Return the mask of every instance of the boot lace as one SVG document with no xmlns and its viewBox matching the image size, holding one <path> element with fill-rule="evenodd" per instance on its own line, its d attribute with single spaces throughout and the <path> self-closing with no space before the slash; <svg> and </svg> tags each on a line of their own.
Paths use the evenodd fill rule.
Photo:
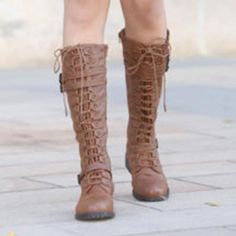
<svg viewBox="0 0 236 236">
<path fill-rule="evenodd" d="M 79 54 L 79 63 L 77 62 L 73 62 L 76 64 L 78 63 L 80 66 L 80 73 L 81 77 L 80 81 L 81 85 L 80 106 L 81 113 L 83 111 L 82 107 L 83 103 L 83 91 L 84 93 L 83 85 L 85 78 L 84 73 L 84 69 L 88 64 L 87 60 L 85 58 L 86 54 L 80 44 L 78 44 L 76 48 L 76 49 L 72 46 L 68 46 L 67 45 L 66 50 L 59 48 L 54 51 L 55 60 L 53 68 L 54 72 L 54 73 L 58 73 L 60 70 L 63 63 L 63 61 L 67 54 L 71 52 L 71 50 L 75 52 L 75 54 Z M 67 107 L 66 97 L 62 88 L 63 84 L 63 77 L 61 73 L 60 72 L 60 76 L 59 80 L 61 87 L 61 91 L 63 95 L 64 106 L 65 110 L 65 114 L 67 117 L 68 113 L 68 105 Z M 62 56 L 63 53 L 63 58 Z"/>
<path fill-rule="evenodd" d="M 104 163 L 104 152 L 106 151 L 103 146 L 103 139 L 105 138 L 105 134 L 102 130 L 101 123 L 100 121 L 102 118 L 98 111 L 94 112 L 97 106 L 97 95 L 88 86 L 84 87 L 84 82 L 87 78 L 85 75 L 84 70 L 86 66 L 92 67 L 97 64 L 99 59 L 95 58 L 91 59 L 92 58 L 86 59 L 89 55 L 79 43 L 77 47 L 69 46 L 66 50 L 60 49 L 56 49 L 54 52 L 55 59 L 54 68 L 54 72 L 57 73 L 59 72 L 63 64 L 67 54 L 71 52 L 71 49 L 75 53 L 76 57 L 73 61 L 71 66 L 75 67 L 79 66 L 80 76 L 80 88 L 76 90 L 79 95 L 76 99 L 78 99 L 74 105 L 74 110 L 79 112 L 75 114 L 79 116 L 74 122 L 74 127 L 76 131 L 76 137 L 80 144 L 80 149 L 84 156 L 83 161 L 86 166 L 90 166 L 96 163 Z M 101 171 L 93 170 L 95 171 L 88 172 L 86 179 L 86 183 L 92 185 L 101 183 L 103 176 Z M 60 73 L 59 80 L 63 97 L 65 111 L 65 115 L 68 116 L 68 110 L 67 106 L 66 97 L 64 94 L 63 85 L 64 83 L 62 73 Z M 79 184 L 86 174 L 78 175 Z M 79 106 L 77 110 L 76 108 L 77 104 Z"/>
<path fill-rule="evenodd" d="M 140 90 L 139 89 L 140 94 L 138 95 L 140 99 L 140 104 L 139 102 L 141 117 L 141 123 L 140 123 L 137 131 L 136 142 L 139 144 L 150 144 L 153 140 L 153 133 L 155 117 L 156 109 L 153 105 L 157 96 L 158 80 L 161 76 L 163 88 L 163 107 L 165 112 L 167 111 L 166 102 L 166 80 L 165 73 L 168 69 L 170 50 L 171 50 L 169 42 L 168 45 L 168 52 L 164 54 L 162 52 L 160 48 L 160 50 L 154 46 L 147 46 L 140 48 L 141 52 L 141 55 L 138 59 L 136 64 L 132 66 L 127 66 L 127 71 L 128 75 L 134 75 L 138 70 L 143 63 L 147 63 L 153 67 L 154 80 L 152 79 L 140 80 L 139 86 Z M 142 148 L 138 151 L 137 158 L 137 165 L 142 168 L 145 167 L 151 167 L 155 169 L 159 172 L 159 162 L 154 153 L 153 147 L 147 146 L 145 153 L 142 152 Z M 155 148 L 159 147 L 158 146 L 158 142 L 155 138 Z M 162 62 L 166 59 L 166 64 Z M 165 68 L 162 67 L 165 66 Z"/>
<path fill-rule="evenodd" d="M 163 107 L 165 112 L 167 111 L 166 100 L 166 80 L 165 73 L 168 69 L 169 65 L 169 59 L 171 48 L 170 44 L 168 42 L 168 52 L 164 54 L 161 52 L 161 48 L 160 50 L 154 46 L 151 45 L 140 48 L 141 54 L 141 55 L 138 59 L 137 63 L 135 65 L 127 67 L 127 73 L 131 75 L 135 74 L 138 70 L 141 64 L 145 61 L 152 64 L 152 66 L 154 74 L 154 80 L 157 84 L 158 77 L 162 76 L 163 84 Z M 160 66 L 162 59 L 166 59 L 166 64 L 165 71 L 160 70 L 158 67 Z M 147 84 L 147 90 L 151 86 L 153 85 L 151 84 Z"/>
</svg>

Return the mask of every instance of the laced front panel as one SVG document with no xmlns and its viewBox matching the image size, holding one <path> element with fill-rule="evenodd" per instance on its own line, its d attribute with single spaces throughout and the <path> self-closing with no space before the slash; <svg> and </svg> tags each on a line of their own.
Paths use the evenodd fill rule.
<svg viewBox="0 0 236 236">
<path fill-rule="evenodd" d="M 166 110 L 166 83 L 165 72 L 168 70 L 169 66 L 169 58 L 171 47 L 170 49 L 170 45 L 168 42 L 167 47 L 158 47 L 157 45 L 153 45 L 143 46 L 139 48 L 139 52 L 140 56 L 139 56 L 136 64 L 134 65 L 129 65 L 127 61 L 126 60 L 127 68 L 127 74 L 131 76 L 136 74 L 141 66 L 145 65 L 145 64 L 149 65 L 149 69 L 151 65 L 151 70 L 153 70 L 153 77 L 151 81 L 150 79 L 150 83 L 154 80 L 155 84 L 147 84 L 147 87 L 154 86 L 157 88 L 159 86 L 158 81 L 161 78 L 163 81 L 163 89 L 164 95 L 163 104 L 165 112 Z M 148 72 L 147 69 L 144 69 L 145 72 Z M 146 73 L 149 74 L 151 73 Z"/>
<path fill-rule="evenodd" d="M 76 133 L 76 138 L 79 144 L 81 160 L 81 169 L 82 171 L 79 177 L 79 183 L 86 176 L 86 183 L 92 183 L 93 176 L 95 175 L 97 179 L 102 178 L 102 173 L 106 170 L 110 171 L 110 164 L 108 160 L 108 155 L 106 150 L 107 128 L 105 124 L 106 118 L 106 69 L 105 65 L 106 47 L 95 47 L 83 45 L 78 45 L 71 47 L 67 47 L 62 50 L 57 50 L 55 54 L 56 55 L 55 70 L 56 72 L 60 70 L 60 61 L 59 56 L 61 56 L 62 72 L 59 79 L 62 93 L 67 92 L 67 98 L 69 102 L 70 109 L 73 122 L 73 126 Z M 96 185 L 100 183 L 99 181 L 95 181 Z M 87 180 L 91 177 L 91 180 Z"/>
<path fill-rule="evenodd" d="M 105 78 L 104 73 L 106 71 L 104 67 L 104 57 L 101 58 L 101 53 L 102 51 L 95 47 L 95 52 L 88 46 L 83 46 L 79 44 L 76 46 L 69 46 L 62 49 L 57 49 L 54 53 L 55 56 L 54 71 L 56 73 L 60 72 L 61 64 L 63 65 L 63 73 L 59 74 L 60 89 L 64 97 L 64 92 L 73 90 L 77 88 L 82 88 L 97 85 L 101 85 L 105 83 L 104 78 Z M 83 88 L 81 94 L 80 107 L 83 103 Z M 67 111 L 66 102 L 65 103 L 65 110 L 67 116 Z M 102 55 L 104 56 L 104 51 Z"/>
</svg>

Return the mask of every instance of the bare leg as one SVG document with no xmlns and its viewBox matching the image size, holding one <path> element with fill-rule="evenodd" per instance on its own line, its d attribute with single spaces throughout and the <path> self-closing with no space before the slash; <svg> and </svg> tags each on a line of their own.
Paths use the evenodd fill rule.
<svg viewBox="0 0 236 236">
<path fill-rule="evenodd" d="M 129 118 L 127 128 L 126 162 L 126 166 L 132 176 L 133 196 L 140 201 L 159 201 L 166 200 L 169 195 L 169 190 L 168 183 L 161 165 L 158 152 L 158 142 L 155 130 L 155 124 L 158 112 L 158 108 L 162 91 L 162 86 L 165 85 L 165 78 L 164 74 L 168 66 L 169 46 L 167 36 L 166 18 L 163 4 L 163 0 L 121 0 L 122 7 L 125 18 L 125 29 L 122 29 L 119 33 L 123 48 L 123 52 L 126 75 L 127 98 L 128 104 Z"/>
<path fill-rule="evenodd" d="M 81 189 L 80 197 L 75 209 L 75 218 L 79 220 L 97 220 L 106 219 L 114 217 L 113 202 L 113 191 L 114 187 L 112 179 L 110 158 L 107 149 L 107 133 L 108 135 L 106 104 L 107 104 L 107 92 L 106 61 L 108 45 L 103 43 L 105 23 L 109 6 L 109 0 L 64 0 L 65 5 L 64 28 L 64 47 L 60 52 L 62 67 L 62 72 L 59 78 L 61 91 L 66 92 L 69 107 L 76 139 L 79 145 L 79 151 L 81 171 L 78 177 Z"/>
<path fill-rule="evenodd" d="M 64 0 L 64 23 L 63 42 L 63 46 L 67 46 L 74 45 L 78 43 L 103 43 L 104 37 L 104 31 L 108 10 L 110 1 L 108 0 Z"/>
<path fill-rule="evenodd" d="M 121 0 L 122 9 L 125 18 L 125 22 L 126 34 L 128 38 L 134 39 L 140 41 L 144 43 L 149 43 L 154 40 L 160 38 L 166 38 L 167 27 L 165 9 L 163 0 Z"/>
</svg>

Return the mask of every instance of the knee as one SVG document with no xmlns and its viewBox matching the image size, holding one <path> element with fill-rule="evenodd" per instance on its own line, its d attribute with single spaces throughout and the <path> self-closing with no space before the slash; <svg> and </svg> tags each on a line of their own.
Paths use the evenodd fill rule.
<svg viewBox="0 0 236 236">
<path fill-rule="evenodd" d="M 73 24 L 83 26 L 91 25 L 97 18 L 101 9 L 100 10 L 99 4 L 94 4 L 94 0 L 65 0 L 65 17 Z M 102 0 L 98 1 L 100 2 Z"/>
<path fill-rule="evenodd" d="M 140 24 L 146 27 L 155 27 L 158 20 L 158 18 L 161 12 L 159 11 L 158 4 L 158 0 L 129 0 L 131 5 L 131 10 L 132 8 L 136 19 L 139 23 Z"/>
<path fill-rule="evenodd" d="M 136 12 L 145 14 L 148 13 L 152 13 L 153 11 L 153 6 L 155 6 L 155 4 L 156 0 L 129 0 L 132 5 L 133 8 Z"/>
</svg>

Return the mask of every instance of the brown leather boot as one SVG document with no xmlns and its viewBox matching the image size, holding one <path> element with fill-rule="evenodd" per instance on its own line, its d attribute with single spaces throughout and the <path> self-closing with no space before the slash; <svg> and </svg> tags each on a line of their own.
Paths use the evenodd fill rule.
<svg viewBox="0 0 236 236">
<path fill-rule="evenodd" d="M 137 199 L 143 201 L 159 201 L 167 199 L 169 194 L 169 189 L 166 177 L 164 175 L 157 150 L 158 144 L 155 134 L 155 122 L 157 115 L 157 110 L 159 103 L 163 84 L 166 80 L 164 75 L 168 68 L 169 56 L 170 51 L 169 44 L 169 31 L 166 41 L 162 44 L 144 44 L 128 38 L 125 33 L 125 28 L 119 32 L 119 37 L 122 41 L 124 61 L 126 72 L 126 79 L 129 119 L 127 130 L 126 162 L 126 166 L 132 175 L 133 196 Z"/>
<path fill-rule="evenodd" d="M 113 201 L 112 197 L 114 188 L 112 180 L 111 165 L 106 146 L 107 138 L 107 118 L 106 114 L 107 110 L 106 71 L 106 58 L 108 46 L 104 44 L 78 44 L 78 45 L 66 47 L 56 52 L 57 63 L 61 55 L 62 67 L 62 72 L 60 75 L 61 92 L 66 92 L 69 106 L 73 123 L 73 127 L 76 134 L 76 139 L 79 144 L 79 150 L 81 161 L 81 172 L 78 176 L 79 183 L 81 186 L 81 193 L 79 201 L 76 207 L 75 218 L 79 220 L 95 220 L 111 218 L 114 216 L 113 207 Z"/>
</svg>

